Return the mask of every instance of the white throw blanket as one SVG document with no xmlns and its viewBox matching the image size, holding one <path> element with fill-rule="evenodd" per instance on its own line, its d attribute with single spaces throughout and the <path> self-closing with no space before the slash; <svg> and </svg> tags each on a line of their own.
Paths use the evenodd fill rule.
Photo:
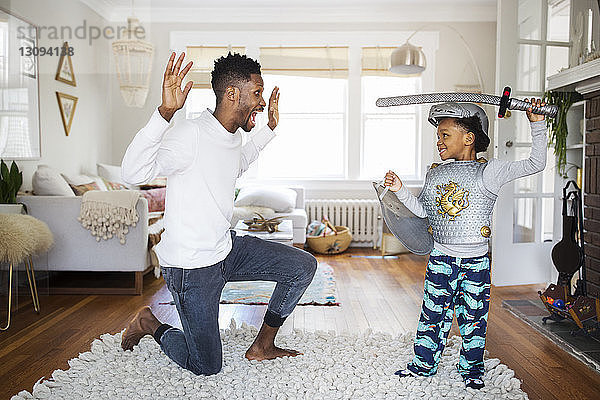
<svg viewBox="0 0 600 400">
<path fill-rule="evenodd" d="M 84 193 L 81 206 L 80 215 L 78 218 L 84 228 L 90 230 L 92 235 L 95 236 L 97 241 L 110 239 L 114 235 L 118 237 L 121 244 L 125 244 L 125 236 L 128 232 L 128 227 L 131 226 L 135 227 L 138 220 L 138 215 L 135 207 L 140 195 L 137 191 L 128 190 L 106 191 L 97 191 L 95 190 Z"/>
</svg>

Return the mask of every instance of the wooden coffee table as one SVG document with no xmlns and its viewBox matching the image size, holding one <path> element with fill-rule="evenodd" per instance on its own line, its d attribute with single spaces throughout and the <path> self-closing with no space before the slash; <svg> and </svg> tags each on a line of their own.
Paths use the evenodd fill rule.
<svg viewBox="0 0 600 400">
<path fill-rule="evenodd" d="M 255 231 L 247 231 L 247 225 L 241 220 L 239 220 L 234 228 L 237 236 L 251 235 L 262 239 L 274 242 L 281 243 L 286 245 L 293 246 L 293 226 L 291 220 L 282 220 L 278 227 L 278 231 L 271 233 L 267 232 Z"/>
</svg>

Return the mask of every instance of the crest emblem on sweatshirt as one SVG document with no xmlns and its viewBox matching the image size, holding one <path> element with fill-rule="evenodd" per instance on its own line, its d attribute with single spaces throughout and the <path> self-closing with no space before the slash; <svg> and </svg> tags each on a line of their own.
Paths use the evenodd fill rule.
<svg viewBox="0 0 600 400">
<path fill-rule="evenodd" d="M 468 195 L 469 195 L 469 191 L 460 187 L 457 183 L 451 181 L 447 184 L 441 184 L 436 186 L 438 196 L 434 199 L 438 208 L 438 213 L 444 217 L 448 216 L 450 221 L 454 221 L 461 211 L 469 206 Z"/>
</svg>

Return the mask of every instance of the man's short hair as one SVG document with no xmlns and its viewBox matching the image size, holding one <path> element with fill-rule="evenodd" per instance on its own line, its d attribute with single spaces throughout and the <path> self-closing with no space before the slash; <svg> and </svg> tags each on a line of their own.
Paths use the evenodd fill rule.
<svg viewBox="0 0 600 400">
<path fill-rule="evenodd" d="M 464 118 L 456 118 L 455 121 L 456 124 L 461 127 L 467 132 L 473 132 L 475 139 L 474 144 L 475 152 L 477 153 L 486 151 L 490 142 L 489 138 L 484 132 L 482 128 L 481 119 L 476 115 L 470 117 Z"/>
<path fill-rule="evenodd" d="M 214 68 L 211 74 L 211 84 L 217 99 L 217 104 L 221 102 L 226 88 L 229 86 L 240 87 L 243 82 L 248 82 L 251 78 L 251 74 L 260 74 L 260 64 L 256 61 L 244 55 L 229 52 L 228 55 L 215 60 L 214 64 Z"/>
</svg>

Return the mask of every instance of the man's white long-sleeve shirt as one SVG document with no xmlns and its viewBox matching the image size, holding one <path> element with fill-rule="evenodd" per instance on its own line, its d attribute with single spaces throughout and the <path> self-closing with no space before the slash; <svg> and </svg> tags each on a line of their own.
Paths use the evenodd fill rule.
<svg viewBox="0 0 600 400">
<path fill-rule="evenodd" d="M 156 109 L 145 127 L 138 132 L 129 146 L 122 161 L 122 179 L 129 184 L 142 184 L 158 176 L 167 176 L 167 182 L 163 234 L 155 249 L 161 266 L 190 269 L 209 266 L 224 260 L 231 250 L 230 222 L 233 211 L 234 193 L 236 180 L 258 156 L 260 152 L 275 135 L 268 125 L 251 134 L 246 144 L 242 145 L 242 134 L 240 130 L 233 133 L 227 131 L 208 109 L 197 118 L 177 122 L 171 127 Z"/>
</svg>

